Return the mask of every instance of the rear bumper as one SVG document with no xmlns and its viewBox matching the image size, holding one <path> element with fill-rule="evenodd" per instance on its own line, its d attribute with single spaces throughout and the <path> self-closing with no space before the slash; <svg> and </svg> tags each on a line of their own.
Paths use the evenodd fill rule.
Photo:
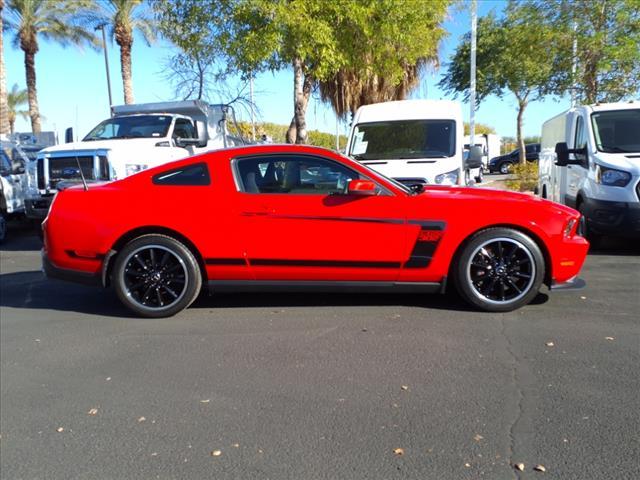
<svg viewBox="0 0 640 480">
<path fill-rule="evenodd" d="M 95 274 L 93 273 L 67 269 L 61 268 L 57 266 L 49 260 L 44 250 L 41 251 L 42 265 L 42 269 L 46 276 L 50 278 L 91 286 L 102 286 L 102 279 L 100 273 Z"/>
</svg>

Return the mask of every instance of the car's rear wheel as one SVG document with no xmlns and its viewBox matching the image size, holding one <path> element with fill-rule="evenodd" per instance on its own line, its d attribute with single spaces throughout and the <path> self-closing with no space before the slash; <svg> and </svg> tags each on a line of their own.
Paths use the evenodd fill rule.
<svg viewBox="0 0 640 480">
<path fill-rule="evenodd" d="M 490 228 L 475 234 L 464 247 L 457 258 L 454 280 L 458 291 L 466 302 L 484 311 L 500 312 L 511 311 L 529 303 L 537 294 L 545 276 L 545 267 L 544 258 L 537 244 L 528 236 L 516 230 L 505 228 Z"/>
<path fill-rule="evenodd" d="M 483 167 L 480 167 L 478 173 L 478 174 L 475 178 L 476 183 L 482 183 L 483 179 L 484 171 Z"/>
<path fill-rule="evenodd" d="M 174 315 L 186 308 L 197 298 L 202 285 L 202 279 L 198 263 L 192 252 L 183 244 L 174 238 L 162 235 L 152 234 L 139 237 L 129 242 L 119 253 L 114 266 L 112 280 L 115 290 L 122 303 L 136 314 L 146 317 L 166 317 Z"/>
<path fill-rule="evenodd" d="M 512 165 L 510 162 L 504 162 L 499 166 L 499 170 L 501 174 L 507 174 L 511 171 Z"/>
</svg>

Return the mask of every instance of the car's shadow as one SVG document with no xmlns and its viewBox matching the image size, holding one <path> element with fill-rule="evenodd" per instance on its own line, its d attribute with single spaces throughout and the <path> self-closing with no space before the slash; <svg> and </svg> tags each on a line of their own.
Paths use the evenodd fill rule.
<svg viewBox="0 0 640 480">
<path fill-rule="evenodd" d="M 429 309 L 479 313 L 462 301 L 455 292 L 449 292 L 445 295 L 429 294 L 327 293 L 298 293 L 283 292 L 279 293 L 230 293 L 211 295 L 203 293 L 189 309 L 284 307 L 314 307 L 385 306 L 405 306 Z M 120 302 L 112 289 L 89 287 L 48 279 L 39 271 L 27 271 L 0 275 L 0 306 L 5 307 L 65 311 L 112 317 L 134 317 Z M 533 305 L 545 303 L 548 299 L 547 294 L 541 293 L 532 301 Z"/>
</svg>

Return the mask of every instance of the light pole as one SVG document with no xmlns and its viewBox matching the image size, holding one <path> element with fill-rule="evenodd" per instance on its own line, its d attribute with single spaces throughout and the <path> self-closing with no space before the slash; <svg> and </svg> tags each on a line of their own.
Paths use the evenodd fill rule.
<svg viewBox="0 0 640 480">
<path fill-rule="evenodd" d="M 107 81 L 109 104 L 109 110 L 110 116 L 113 116 L 112 107 L 112 97 L 110 80 L 110 76 L 108 58 L 107 47 L 106 42 L 105 25 L 104 23 L 95 27 L 95 31 L 100 30 L 102 31 L 102 40 L 104 53 L 105 63 Z"/>
<path fill-rule="evenodd" d="M 471 0 L 471 47 L 470 70 L 470 147 L 475 146 L 475 130 L 476 86 L 476 51 L 477 7 L 476 0 Z"/>
</svg>

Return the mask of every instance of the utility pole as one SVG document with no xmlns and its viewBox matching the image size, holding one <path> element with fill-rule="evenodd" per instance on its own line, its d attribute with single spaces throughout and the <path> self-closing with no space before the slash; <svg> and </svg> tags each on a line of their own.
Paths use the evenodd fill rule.
<svg viewBox="0 0 640 480">
<path fill-rule="evenodd" d="M 571 108 L 575 107 L 577 102 L 576 99 L 577 95 L 576 88 L 576 82 L 577 60 L 577 23 L 575 19 L 573 19 L 573 32 L 572 55 L 572 74 L 571 97 Z"/>
<path fill-rule="evenodd" d="M 471 36 L 470 81 L 470 147 L 475 146 L 475 117 L 476 95 L 476 61 L 477 13 L 477 4 L 476 0 L 471 0 Z"/>
<path fill-rule="evenodd" d="M 255 142 L 256 138 L 255 120 L 254 105 L 254 94 L 253 75 L 251 72 L 249 76 L 250 98 L 250 113 L 251 117 L 252 135 L 252 141 Z"/>
<path fill-rule="evenodd" d="M 95 30 L 102 30 L 102 40 L 105 60 L 105 64 L 107 81 L 108 92 L 109 106 L 109 112 L 111 117 L 113 116 L 112 107 L 113 103 L 112 101 L 112 97 L 109 68 L 107 47 L 106 42 L 105 25 L 104 23 L 95 27 Z"/>
</svg>

